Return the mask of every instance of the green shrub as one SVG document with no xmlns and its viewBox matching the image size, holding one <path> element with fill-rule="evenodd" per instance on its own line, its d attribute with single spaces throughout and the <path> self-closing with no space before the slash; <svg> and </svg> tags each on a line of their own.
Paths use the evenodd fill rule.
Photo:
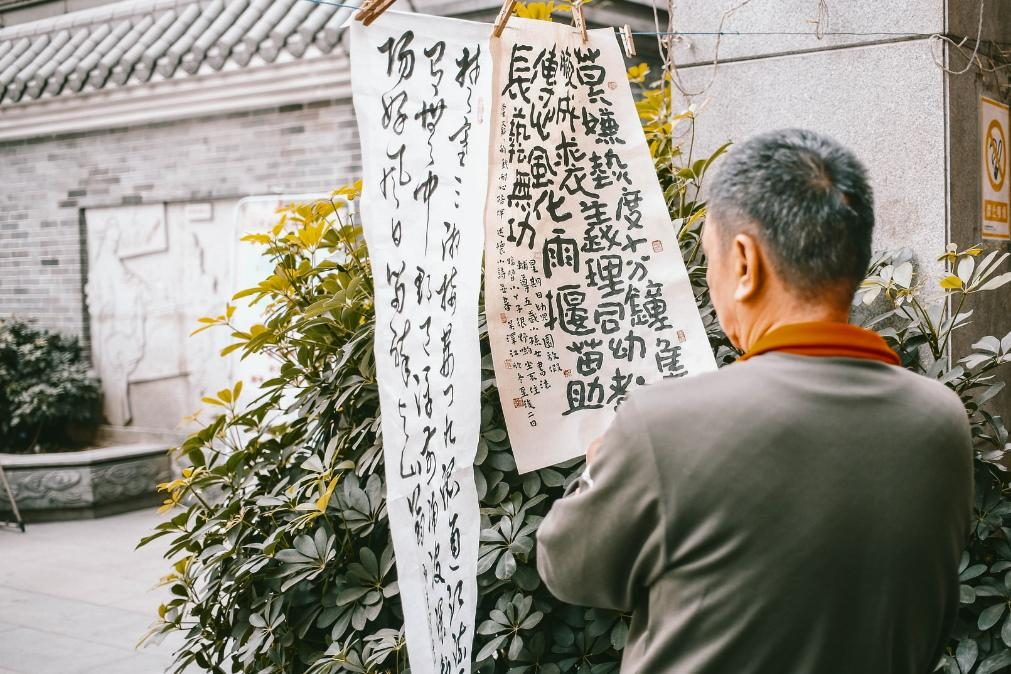
<svg viewBox="0 0 1011 674">
<path fill-rule="evenodd" d="M 279 375 L 240 404 L 241 382 L 203 401 L 215 411 L 206 426 L 186 439 L 178 453 L 191 465 L 180 479 L 165 485 L 167 509 L 182 508 L 151 537 L 172 536 L 168 556 L 176 565 L 167 581 L 175 598 L 161 608 L 153 635 L 182 631 L 186 641 L 176 654 L 178 671 L 193 662 L 216 671 L 313 673 L 405 671 L 407 662 L 386 511 L 378 401 L 373 354 L 373 282 L 360 227 L 345 206 L 358 195 L 358 185 L 335 190 L 332 199 L 286 207 L 272 232 L 247 235 L 244 240 L 262 246 L 275 271 L 257 286 L 237 293 L 234 299 L 253 302 L 264 312 L 261 325 L 235 326 L 231 306 L 220 316 L 203 318 L 200 330 L 225 326 L 237 340 L 222 353 L 265 354 L 279 364 Z M 582 469 L 582 459 L 521 476 L 516 472 L 495 387 L 483 314 L 479 324 L 483 358 L 481 433 L 475 471 L 482 516 L 475 669 L 485 672 L 615 672 L 627 633 L 629 616 L 560 604 L 540 583 L 533 555 L 534 531 L 553 501 Z M 733 354 L 709 306 L 699 239 L 705 204 L 694 199 L 714 156 L 695 162 L 671 136 L 662 81 L 640 88 L 640 112 L 714 348 L 729 358 Z M 642 65 L 629 73 L 641 82 L 648 70 Z M 693 114 L 680 115 L 683 129 L 692 127 Z"/>
<path fill-rule="evenodd" d="M 10 319 L 0 320 L 0 452 L 26 452 L 73 448 L 86 440 L 100 420 L 100 388 L 98 380 L 91 374 L 78 340 L 34 327 L 26 322 Z"/>
<path fill-rule="evenodd" d="M 263 322 L 249 327 L 234 324 L 232 306 L 219 316 L 201 319 L 204 328 L 227 328 L 237 340 L 223 351 L 267 355 L 279 365 L 279 375 L 243 398 L 241 381 L 204 401 L 213 411 L 205 426 L 188 438 L 178 452 L 190 465 L 180 479 L 162 486 L 168 493 L 165 509 L 176 512 L 142 543 L 168 535 L 174 570 L 166 579 L 174 598 L 161 607 L 153 635 L 181 632 L 185 641 L 176 653 L 176 672 L 193 663 L 211 671 L 334 674 L 341 672 L 404 672 L 407 667 L 401 608 L 387 520 L 373 344 L 373 284 L 360 226 L 346 205 L 358 195 L 358 185 L 337 190 L 331 199 L 285 207 L 273 231 L 246 236 L 272 261 L 274 272 L 257 286 L 234 296 L 262 308 Z M 561 604 L 544 588 L 535 570 L 535 530 L 550 506 L 582 468 L 581 459 L 521 476 L 516 471 L 498 400 L 482 314 L 480 328 L 483 359 L 481 433 L 475 469 L 481 509 L 475 671 L 490 673 L 615 673 L 628 629 L 629 615 Z M 980 406 L 1000 389 L 992 379 L 996 368 L 1011 359 L 1011 338 L 984 338 L 952 369 L 946 352 L 951 333 L 968 325 L 960 300 L 994 284 L 1002 256 L 992 256 L 970 270 L 964 260 L 979 256 L 976 248 L 943 255 L 958 273 L 935 304 L 926 302 L 905 252 L 877 259 L 860 299 L 875 293 L 893 302 L 887 311 L 870 319 L 903 355 L 908 366 L 940 379 L 960 393 L 972 420 L 977 449 L 977 525 L 962 568 L 964 609 L 956 639 L 942 665 L 950 672 L 980 672 L 1011 657 L 1011 628 L 999 622 L 1010 602 L 1003 575 L 1011 565 L 1006 477 L 1000 469 L 1008 439 L 1002 422 Z M 736 356 L 717 324 L 705 288 L 705 262 L 698 243 L 706 209 L 696 194 L 713 157 L 693 158 L 689 147 L 694 114 L 679 115 L 683 137 L 671 126 L 667 98 L 656 85 L 642 89 L 639 109 L 712 346 L 723 364 Z"/>
</svg>

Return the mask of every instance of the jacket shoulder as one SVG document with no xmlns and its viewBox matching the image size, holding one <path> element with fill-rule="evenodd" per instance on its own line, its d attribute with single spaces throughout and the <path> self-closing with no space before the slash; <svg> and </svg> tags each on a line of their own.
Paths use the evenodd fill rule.
<svg viewBox="0 0 1011 674">
<path fill-rule="evenodd" d="M 960 421 L 967 420 L 966 410 L 960 397 L 949 387 L 937 380 L 902 368 L 892 368 L 896 371 L 895 376 L 901 378 L 906 386 L 909 397 L 915 400 L 917 404 L 924 406 L 924 412 L 929 412 L 948 415 Z"/>
</svg>

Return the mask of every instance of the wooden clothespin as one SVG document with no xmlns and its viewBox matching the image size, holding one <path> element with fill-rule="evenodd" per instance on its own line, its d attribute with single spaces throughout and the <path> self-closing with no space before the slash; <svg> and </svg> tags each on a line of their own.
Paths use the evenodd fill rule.
<svg viewBox="0 0 1011 674">
<path fill-rule="evenodd" d="M 507 22 L 511 16 L 515 7 L 517 0 L 504 0 L 503 4 L 500 11 L 495 20 L 492 33 L 492 37 L 496 38 L 501 37 Z"/>
<path fill-rule="evenodd" d="M 374 21 L 387 9 L 396 1 L 394 0 L 365 0 L 355 17 L 356 20 L 362 21 L 363 25 L 368 26 Z"/>
<path fill-rule="evenodd" d="M 619 29 L 621 36 L 622 42 L 626 56 L 630 58 L 636 56 L 635 48 L 632 33 L 629 24 L 625 24 Z"/>
<path fill-rule="evenodd" d="M 588 43 L 588 37 L 585 18 L 583 11 L 583 4 L 582 0 L 573 0 L 572 2 L 571 9 L 574 21 L 576 26 L 580 32 L 583 44 Z"/>
<path fill-rule="evenodd" d="M 360 21 L 364 20 L 368 15 L 373 7 L 377 4 L 377 0 L 364 0 L 359 7 L 358 11 L 355 15 L 354 19 Z"/>
</svg>

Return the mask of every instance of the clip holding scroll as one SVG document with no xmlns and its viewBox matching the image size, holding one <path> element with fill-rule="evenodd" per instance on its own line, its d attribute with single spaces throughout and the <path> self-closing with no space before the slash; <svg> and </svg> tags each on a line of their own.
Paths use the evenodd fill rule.
<svg viewBox="0 0 1011 674">
<path fill-rule="evenodd" d="M 387 9 L 397 0 L 379 0 L 371 6 L 368 14 L 362 21 L 363 25 L 368 26 L 373 22 Z"/>
<path fill-rule="evenodd" d="M 355 20 L 362 21 L 369 15 L 373 7 L 377 4 L 377 0 L 365 0 L 359 7 L 357 12 L 354 17 Z"/>
<path fill-rule="evenodd" d="M 583 11 L 583 4 L 582 0 L 573 0 L 571 7 L 573 18 L 576 26 L 579 30 L 583 44 L 588 43 L 588 37 L 585 18 Z"/>
<path fill-rule="evenodd" d="M 626 56 L 630 58 L 636 56 L 635 48 L 631 30 L 629 24 L 624 24 L 619 30 L 621 36 L 622 42 Z"/>
<path fill-rule="evenodd" d="M 495 20 L 493 30 L 491 35 L 495 38 L 501 37 L 501 35 L 515 7 L 517 0 L 504 0 L 503 4 L 500 11 Z"/>
<path fill-rule="evenodd" d="M 397 0 L 365 0 L 360 7 L 354 18 L 367 26 L 373 22 L 387 9 Z"/>
</svg>

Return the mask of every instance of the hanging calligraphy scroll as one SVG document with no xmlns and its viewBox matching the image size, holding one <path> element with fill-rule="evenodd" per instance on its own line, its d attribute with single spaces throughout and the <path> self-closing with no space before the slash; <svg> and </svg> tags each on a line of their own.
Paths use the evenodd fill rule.
<svg viewBox="0 0 1011 674">
<path fill-rule="evenodd" d="M 590 30 L 587 45 L 571 26 L 513 18 L 500 40 L 493 40 L 493 117 L 489 195 L 486 207 L 486 314 L 499 391 L 512 447 L 521 473 L 578 457 L 606 428 L 629 390 L 656 381 L 716 369 L 635 107 L 614 31 Z"/>
<path fill-rule="evenodd" d="M 389 11 L 369 27 L 352 22 L 352 90 L 362 147 L 363 176 L 362 219 L 375 281 L 375 350 L 381 409 L 389 519 L 392 533 L 411 669 L 416 674 L 462 674 L 470 673 L 476 602 L 476 569 L 480 524 L 473 468 L 480 423 L 480 356 L 477 320 L 483 238 L 482 217 L 487 181 L 487 124 L 484 111 L 490 96 L 490 67 L 486 25 Z"/>
</svg>

